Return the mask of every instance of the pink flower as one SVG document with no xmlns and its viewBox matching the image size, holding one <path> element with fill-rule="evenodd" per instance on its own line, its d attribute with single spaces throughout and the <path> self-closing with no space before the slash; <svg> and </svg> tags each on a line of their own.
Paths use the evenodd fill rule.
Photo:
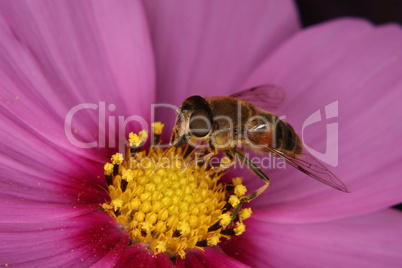
<svg viewBox="0 0 402 268">
<path fill-rule="evenodd" d="M 246 232 L 205 251 L 188 251 L 184 260 L 178 258 L 176 266 L 331 267 L 398 267 L 402 261 L 402 217 L 400 212 L 388 208 L 401 202 L 402 171 L 400 147 L 402 110 L 400 105 L 402 84 L 402 32 L 400 26 L 391 24 L 378 27 L 359 19 L 340 19 L 303 30 L 299 29 L 295 8 L 291 2 L 262 0 L 250 2 L 239 1 L 229 4 L 222 1 L 129 1 L 110 2 L 90 1 L 4 1 L 0 10 L 0 87 L 0 120 L 2 128 L 0 135 L 0 264 L 29 267 L 50 266 L 174 266 L 164 253 L 155 257 L 141 244 L 128 245 L 128 238 L 116 222 L 98 208 L 108 197 L 104 190 L 103 165 L 117 148 L 78 148 L 66 136 L 64 122 L 72 108 L 85 103 L 98 106 L 83 110 L 72 121 L 72 135 L 80 142 L 109 141 L 111 133 L 98 130 L 98 111 L 103 102 L 110 115 L 138 115 L 150 122 L 151 103 L 168 103 L 178 105 L 188 95 L 227 95 L 248 87 L 266 83 L 278 84 L 285 88 L 288 96 L 284 106 L 279 112 L 301 133 L 306 118 L 328 105 L 337 102 L 337 117 L 329 118 L 322 112 L 322 122 L 305 128 L 306 144 L 319 151 L 325 152 L 326 122 L 338 124 L 339 149 L 338 166 L 332 169 L 344 182 L 352 193 L 347 194 L 333 190 L 292 169 L 267 171 L 272 181 L 268 190 L 250 204 L 254 212 L 246 224 Z M 262 183 L 254 175 L 247 175 L 245 183 L 251 190 Z M 170 128 L 174 120 L 171 114 L 159 112 L 159 118 Z M 140 130 L 139 124 L 134 125 L 125 130 Z M 327 150 L 336 148 L 332 139 Z"/>
</svg>

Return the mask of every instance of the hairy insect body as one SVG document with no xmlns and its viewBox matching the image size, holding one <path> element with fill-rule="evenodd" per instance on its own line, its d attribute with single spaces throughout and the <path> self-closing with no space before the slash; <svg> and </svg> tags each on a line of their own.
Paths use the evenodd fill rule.
<svg viewBox="0 0 402 268">
<path fill-rule="evenodd" d="M 248 121 L 248 118 L 256 113 L 256 111 L 252 105 L 248 103 L 241 104 L 237 99 L 229 97 L 215 97 L 211 98 L 206 98 L 206 100 L 209 104 L 212 112 L 213 124 L 210 137 L 212 145 L 219 149 L 227 149 L 236 147 L 242 143 L 241 137 L 244 132 L 244 123 Z"/>
<path fill-rule="evenodd" d="M 287 123 L 274 114 L 258 109 L 251 103 L 247 101 L 243 101 L 232 97 L 214 97 L 205 99 L 209 104 L 212 112 L 213 124 L 210 136 L 211 142 L 216 148 L 223 149 L 228 149 L 239 146 L 241 144 L 266 153 L 265 146 L 282 151 L 287 155 L 299 155 L 302 151 L 302 144 L 298 136 L 292 127 Z M 264 146 L 258 146 L 262 143 Z"/>
<path fill-rule="evenodd" d="M 309 176 L 340 191 L 349 192 L 341 180 L 324 166 L 315 158 L 303 150 L 302 142 L 292 127 L 277 116 L 260 108 L 265 107 L 269 110 L 279 106 L 283 101 L 285 95 L 279 86 L 272 85 L 264 85 L 239 92 L 229 96 L 204 98 L 200 96 L 191 96 L 185 99 L 180 108 L 176 111 L 177 117 L 171 143 L 178 148 L 188 142 L 192 147 L 196 146 L 201 142 L 207 143 L 212 154 L 220 150 L 231 159 L 242 162 L 266 183 L 258 189 L 249 195 L 242 197 L 233 215 L 234 219 L 242 203 L 251 201 L 259 195 L 268 187 L 270 180 L 266 174 L 252 161 L 246 157 L 238 147 L 248 147 L 254 150 L 271 154 L 285 161 L 290 165 Z"/>
</svg>

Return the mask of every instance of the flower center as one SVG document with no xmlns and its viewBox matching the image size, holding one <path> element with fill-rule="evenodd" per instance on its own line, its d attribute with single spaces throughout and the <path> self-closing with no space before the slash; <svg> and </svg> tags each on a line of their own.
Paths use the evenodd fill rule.
<svg viewBox="0 0 402 268">
<path fill-rule="evenodd" d="M 206 246 L 212 246 L 217 245 L 222 237 L 230 238 L 231 235 L 239 235 L 245 231 L 243 220 L 251 216 L 251 209 L 247 208 L 239 211 L 238 215 L 233 216 L 234 209 L 239 203 L 239 199 L 246 191 L 239 178 L 234 179 L 231 184 L 224 185 L 218 181 L 222 177 L 223 165 L 219 168 L 209 167 L 209 159 L 196 158 L 197 154 L 204 153 L 198 149 L 188 153 L 180 148 L 173 148 L 163 149 L 158 146 L 153 146 L 147 151 L 139 151 L 147 138 L 147 132 L 141 131 L 138 135 L 131 133 L 125 159 L 118 153 L 112 156 L 111 163 L 105 164 L 105 176 L 108 186 L 108 192 L 111 200 L 102 205 L 103 209 L 125 229 L 132 243 L 144 243 L 156 254 L 164 252 L 172 257 L 179 255 L 184 258 L 186 249 L 201 249 Z M 154 123 L 154 141 L 158 141 L 163 125 Z"/>
</svg>

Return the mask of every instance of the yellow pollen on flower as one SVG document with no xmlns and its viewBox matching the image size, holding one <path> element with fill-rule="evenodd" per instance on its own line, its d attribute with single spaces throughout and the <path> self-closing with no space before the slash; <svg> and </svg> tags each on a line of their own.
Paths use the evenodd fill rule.
<svg viewBox="0 0 402 268">
<path fill-rule="evenodd" d="M 147 140 L 148 136 L 148 132 L 145 130 L 141 130 L 139 133 L 139 135 L 140 139 L 144 142 Z"/>
<path fill-rule="evenodd" d="M 242 179 L 243 178 L 237 177 L 232 180 L 232 184 L 236 186 L 237 185 L 241 184 L 242 183 Z"/>
<path fill-rule="evenodd" d="M 232 207 L 235 207 L 240 204 L 240 201 L 238 197 L 234 195 L 232 195 L 230 196 L 228 201 L 231 206 L 232 204 Z"/>
<path fill-rule="evenodd" d="M 128 140 L 130 144 L 130 146 L 133 146 L 138 147 L 141 143 L 142 142 L 140 138 L 137 134 L 135 134 L 132 132 L 129 133 L 129 138 Z"/>
<path fill-rule="evenodd" d="M 145 222 L 141 222 L 141 230 L 147 232 L 147 233 L 153 230 L 154 228 L 154 226 L 148 222 L 146 220 Z"/>
<path fill-rule="evenodd" d="M 230 213 L 226 213 L 219 216 L 219 222 L 222 227 L 224 227 L 228 226 L 231 220 L 232 216 L 231 217 Z"/>
<path fill-rule="evenodd" d="M 164 241 L 159 240 L 155 243 L 157 244 L 154 246 L 155 253 L 158 254 L 158 253 L 165 252 L 167 248 L 166 247 L 166 242 Z"/>
<path fill-rule="evenodd" d="M 235 186 L 234 190 L 234 194 L 239 197 L 243 196 L 247 191 L 247 189 L 244 185 L 240 184 L 239 184 Z"/>
<path fill-rule="evenodd" d="M 129 134 L 129 139 L 128 139 L 130 146 L 134 147 L 138 147 L 142 145 L 147 139 L 148 138 L 148 134 L 147 131 L 143 130 L 141 130 L 138 135 L 131 132 Z"/>
<path fill-rule="evenodd" d="M 179 224 L 177 228 L 177 229 L 180 233 L 181 235 L 185 235 L 185 236 L 189 234 L 190 232 L 190 226 L 187 221 L 183 221 L 185 222 L 179 222 Z"/>
<path fill-rule="evenodd" d="M 122 154 L 121 153 L 118 153 L 114 154 L 111 158 L 112 164 L 116 165 L 120 165 L 123 161 L 124 159 Z"/>
<path fill-rule="evenodd" d="M 134 173 L 133 170 L 129 169 L 128 170 L 124 169 L 122 172 L 122 179 L 128 182 L 132 181 L 134 177 Z"/>
<path fill-rule="evenodd" d="M 155 144 L 145 151 L 140 148 L 148 137 L 147 131 L 142 131 L 137 135 L 130 132 L 129 145 L 137 147 L 135 154 L 126 154 L 126 159 L 120 154 L 113 155 L 111 159 L 112 163 L 105 164 L 105 173 L 110 201 L 101 205 L 104 211 L 126 230 L 132 244 L 139 243 L 147 245 L 155 254 L 164 253 L 170 257 L 179 256 L 184 258 L 187 250 L 203 250 L 204 247 L 217 245 L 223 237 L 228 238 L 232 235 L 244 232 L 245 228 L 241 221 L 251 216 L 251 211 L 245 212 L 241 209 L 238 213 L 239 217 L 232 219 L 234 209 L 240 202 L 238 196 L 243 195 L 245 191 L 241 183 L 237 183 L 238 187 L 227 187 L 219 181 L 223 173 L 221 169 L 208 168 L 208 161 L 200 165 L 194 159 L 200 154 L 206 154 L 206 150 L 198 149 L 187 155 L 183 149 L 173 147 L 164 149 Z M 153 124 L 155 134 L 158 128 L 162 131 L 163 124 Z M 231 204 L 232 208 L 228 207 L 227 203 Z"/>
<path fill-rule="evenodd" d="M 220 241 L 220 237 L 218 236 L 212 236 L 214 237 L 209 237 L 207 240 L 208 247 L 209 246 L 213 246 L 217 245 Z"/>
<path fill-rule="evenodd" d="M 104 166 L 104 171 L 105 175 L 111 175 L 113 171 L 113 166 L 114 168 L 113 164 L 109 163 L 106 163 Z"/>
<path fill-rule="evenodd" d="M 153 131 L 154 134 L 157 135 L 161 135 L 161 134 L 164 126 L 165 125 L 160 122 L 154 122 L 156 123 L 152 123 Z"/>
<path fill-rule="evenodd" d="M 122 200 L 118 198 L 119 199 L 114 199 L 111 204 L 112 204 L 113 207 L 115 211 L 116 211 L 122 207 L 123 205 L 123 200 Z"/>
<path fill-rule="evenodd" d="M 246 220 L 246 219 L 250 218 L 252 213 L 252 209 L 250 208 L 247 208 L 243 209 L 241 212 L 240 210 L 239 217 L 240 221 Z"/>
<path fill-rule="evenodd" d="M 237 221 L 236 226 L 234 229 L 235 235 L 237 236 L 241 235 L 244 231 L 245 233 L 245 226 L 242 222 L 238 222 Z"/>
<path fill-rule="evenodd" d="M 113 205 L 106 203 L 104 203 L 103 202 L 102 207 L 105 211 L 108 210 L 112 210 L 113 209 Z"/>
</svg>

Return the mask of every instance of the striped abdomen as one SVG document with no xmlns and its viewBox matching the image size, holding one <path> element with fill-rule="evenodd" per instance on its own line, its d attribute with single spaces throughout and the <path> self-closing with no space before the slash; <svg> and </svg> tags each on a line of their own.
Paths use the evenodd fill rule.
<svg viewBox="0 0 402 268">
<path fill-rule="evenodd" d="M 301 153 L 303 147 L 299 137 L 292 127 L 287 123 L 277 118 L 276 122 L 273 127 L 274 136 L 272 139 L 272 148 L 276 149 L 285 153 L 285 154 L 293 156 Z"/>
<path fill-rule="evenodd" d="M 246 142 L 250 142 L 247 145 L 252 147 L 257 150 L 264 151 L 269 151 L 266 147 L 280 151 L 287 155 L 294 157 L 302 152 L 303 147 L 299 137 L 291 126 L 276 115 L 259 110 L 257 111 L 248 122 L 246 125 Z"/>
</svg>

